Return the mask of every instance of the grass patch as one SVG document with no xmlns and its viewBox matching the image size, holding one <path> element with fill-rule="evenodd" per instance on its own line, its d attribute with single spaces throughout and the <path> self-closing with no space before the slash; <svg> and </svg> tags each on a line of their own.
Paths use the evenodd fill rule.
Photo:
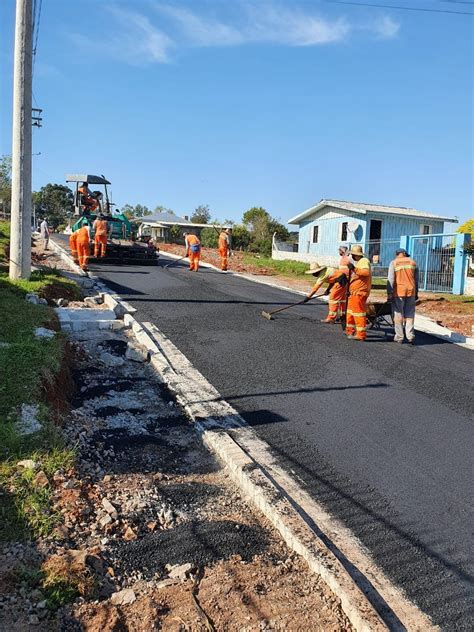
<svg viewBox="0 0 474 632">
<path fill-rule="evenodd" d="M 244 264 L 253 265 L 260 268 L 264 268 L 272 270 L 279 274 L 295 277 L 302 277 L 308 268 L 308 264 L 301 262 L 289 260 L 275 260 L 271 258 L 263 257 L 257 257 L 249 253 L 244 253 L 243 259 Z"/>
</svg>

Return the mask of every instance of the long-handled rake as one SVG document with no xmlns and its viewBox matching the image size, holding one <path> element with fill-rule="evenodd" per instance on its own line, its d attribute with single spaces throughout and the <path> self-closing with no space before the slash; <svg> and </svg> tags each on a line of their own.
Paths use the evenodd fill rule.
<svg viewBox="0 0 474 632">
<path fill-rule="evenodd" d="M 300 305 L 304 304 L 314 299 L 319 298 L 325 294 L 319 294 L 312 297 L 309 300 L 306 298 L 300 301 L 277 309 L 270 312 L 264 311 L 261 312 L 261 315 L 265 318 L 269 320 L 273 320 L 273 315 L 280 312 L 291 308 Z"/>
<path fill-rule="evenodd" d="M 174 266 L 188 257 L 187 256 L 186 254 L 185 256 L 180 258 L 180 259 L 174 261 L 164 266 L 165 269 L 167 269 L 170 267 Z"/>
</svg>

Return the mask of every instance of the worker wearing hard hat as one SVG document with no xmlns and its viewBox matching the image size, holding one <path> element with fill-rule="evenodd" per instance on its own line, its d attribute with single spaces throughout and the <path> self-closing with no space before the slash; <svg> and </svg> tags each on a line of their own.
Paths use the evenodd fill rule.
<svg viewBox="0 0 474 632">
<path fill-rule="evenodd" d="M 88 223 L 86 223 L 71 235 L 69 241 L 72 255 L 76 264 L 77 262 L 83 271 L 87 271 L 90 254 L 90 227 Z"/>
<path fill-rule="evenodd" d="M 347 307 L 346 328 L 347 337 L 352 340 L 365 341 L 367 325 L 366 310 L 367 299 L 370 293 L 371 287 L 371 269 L 369 260 L 364 255 L 361 245 L 353 245 L 349 251 L 350 259 L 348 265 L 350 271 L 349 294 Z"/>
<path fill-rule="evenodd" d="M 318 291 L 324 285 L 329 286 L 324 294 L 329 294 L 329 305 L 328 316 L 324 319 L 320 321 L 323 323 L 335 323 L 338 317 L 341 318 L 345 311 L 345 286 L 347 283 L 347 277 L 345 273 L 338 268 L 312 263 L 309 269 L 305 274 L 310 274 L 318 279 L 315 284 L 307 296 L 305 302 L 309 301 Z"/>
<path fill-rule="evenodd" d="M 190 262 L 189 267 L 190 271 L 198 271 L 199 267 L 201 249 L 201 245 L 200 241 L 196 235 L 189 233 L 183 233 L 185 238 L 186 254 Z"/>
<path fill-rule="evenodd" d="M 221 262 L 221 271 L 227 271 L 228 267 L 228 258 L 231 252 L 231 244 L 232 228 L 227 228 L 220 231 L 218 242 L 218 249 Z"/>
<path fill-rule="evenodd" d="M 103 215 L 100 214 L 95 220 L 93 224 L 94 236 L 94 257 L 99 258 L 104 258 L 106 253 L 107 239 L 107 233 L 108 225 Z"/>
<path fill-rule="evenodd" d="M 392 305 L 395 334 L 394 341 L 402 344 L 405 336 L 408 342 L 413 345 L 415 336 L 414 323 L 416 304 L 418 297 L 418 271 L 416 263 L 413 259 L 409 257 L 407 251 L 403 248 L 396 250 L 396 257 L 390 264 L 388 273 L 387 288 L 388 299 L 392 301 Z"/>
</svg>

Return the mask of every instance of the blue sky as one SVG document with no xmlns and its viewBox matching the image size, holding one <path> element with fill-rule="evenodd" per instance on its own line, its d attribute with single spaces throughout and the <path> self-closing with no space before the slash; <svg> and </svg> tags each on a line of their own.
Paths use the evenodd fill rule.
<svg viewBox="0 0 474 632">
<path fill-rule="evenodd" d="M 66 172 L 104 173 L 112 182 L 114 202 L 166 206 L 188 215 L 198 204 L 209 204 L 214 217 L 238 219 L 250 206 L 264 206 L 273 215 L 284 221 L 324 197 L 405 206 L 466 218 L 473 215 L 473 19 L 469 16 L 344 5 L 321 1 L 196 0 L 192 2 L 145 0 L 43 0 L 34 81 L 36 106 L 44 108 L 44 127 L 34 131 L 34 184 L 35 190 L 48 182 L 63 182 Z M 11 91 L 15 0 L 0 1 L 0 88 L 1 99 L 0 154 L 11 152 Z M 399 5 L 474 12 L 467 3 L 400 1 Z"/>
</svg>

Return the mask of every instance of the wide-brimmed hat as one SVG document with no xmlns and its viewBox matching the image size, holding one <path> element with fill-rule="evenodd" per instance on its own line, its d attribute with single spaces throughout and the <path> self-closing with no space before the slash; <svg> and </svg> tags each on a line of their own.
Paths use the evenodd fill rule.
<svg viewBox="0 0 474 632">
<path fill-rule="evenodd" d="M 318 274 L 328 266 L 322 265 L 320 265 L 320 264 L 316 262 L 311 262 L 309 270 L 305 271 L 305 274 L 309 274 L 314 275 Z"/>
<path fill-rule="evenodd" d="M 355 255 L 364 256 L 364 254 L 363 249 L 361 245 L 352 245 L 349 252 L 351 255 Z"/>
</svg>

